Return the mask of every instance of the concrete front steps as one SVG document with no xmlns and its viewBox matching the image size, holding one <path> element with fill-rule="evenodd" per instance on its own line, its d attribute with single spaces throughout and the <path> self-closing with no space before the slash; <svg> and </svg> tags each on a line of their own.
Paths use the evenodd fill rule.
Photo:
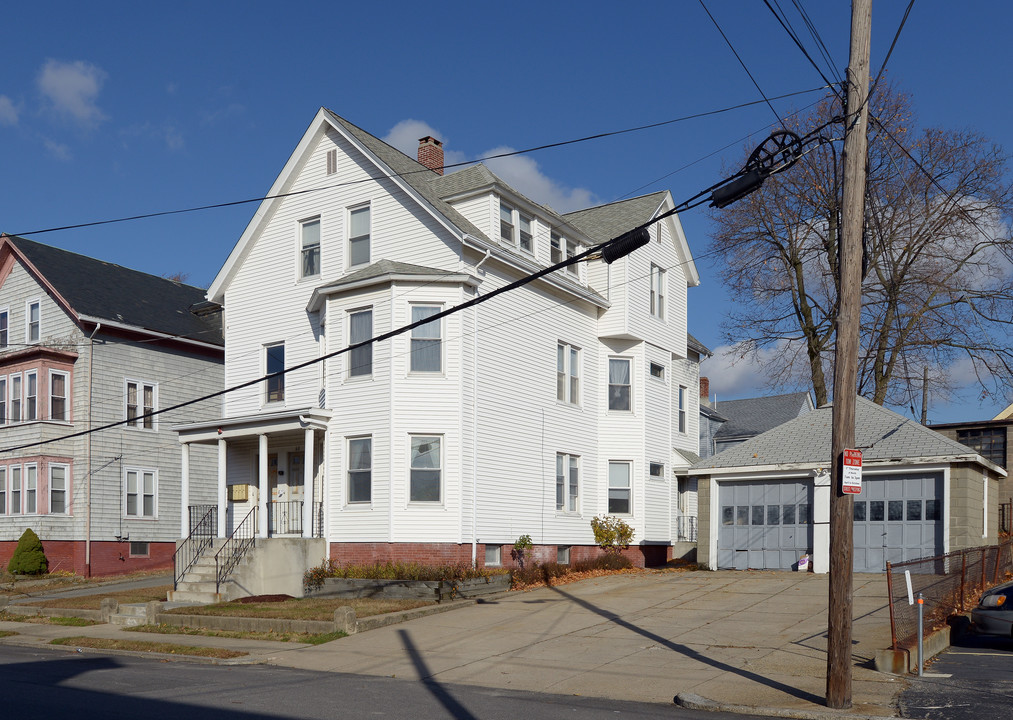
<svg viewBox="0 0 1013 720">
<path fill-rule="evenodd" d="M 147 603 L 130 603 L 119 605 L 116 613 L 110 616 L 109 622 L 121 626 L 132 627 L 145 624 L 149 624 Z"/>
<path fill-rule="evenodd" d="M 215 539 L 211 546 L 194 564 L 177 585 L 176 589 L 169 591 L 167 598 L 171 602 L 184 602 L 189 603 L 212 604 L 221 602 L 225 599 L 222 593 L 217 592 L 216 585 L 216 570 L 215 555 L 221 548 L 225 541 L 221 539 Z"/>
</svg>

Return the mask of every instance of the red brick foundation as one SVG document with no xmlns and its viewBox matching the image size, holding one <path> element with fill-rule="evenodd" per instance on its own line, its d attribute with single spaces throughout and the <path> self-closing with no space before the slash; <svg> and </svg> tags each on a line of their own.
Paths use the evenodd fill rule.
<svg viewBox="0 0 1013 720">
<path fill-rule="evenodd" d="M 330 543 L 330 560 L 340 564 L 368 564 L 376 562 L 415 562 L 428 565 L 464 563 L 470 565 L 472 561 L 472 544 L 438 543 L 391 543 L 370 542 L 366 543 Z M 668 545 L 642 545 L 631 547 L 622 553 L 637 567 L 661 566 L 672 559 L 672 547 Z M 525 558 L 539 563 L 556 562 L 558 545 L 536 545 L 526 551 Z M 598 546 L 575 546 L 570 546 L 570 563 L 595 558 L 603 553 Z M 512 544 L 501 546 L 502 567 L 514 567 L 518 564 L 512 555 L 513 548 Z M 476 559 L 479 568 L 485 565 L 485 544 L 478 544 Z"/>
<path fill-rule="evenodd" d="M 129 553 L 131 543 L 110 541 L 92 541 L 91 546 L 91 576 L 115 575 L 144 570 L 172 569 L 175 542 L 149 542 L 149 555 L 145 557 L 131 557 Z M 85 541 L 42 540 L 43 548 L 49 563 L 49 572 L 68 571 L 83 576 L 88 576 L 88 569 L 85 563 Z M 0 567 L 6 568 L 17 545 L 17 541 L 2 541 L 0 545 Z"/>
</svg>

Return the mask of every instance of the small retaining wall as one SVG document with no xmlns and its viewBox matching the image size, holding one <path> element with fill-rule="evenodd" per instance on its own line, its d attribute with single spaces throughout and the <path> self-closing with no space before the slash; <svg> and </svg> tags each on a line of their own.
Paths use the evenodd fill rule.
<svg viewBox="0 0 1013 720">
<path fill-rule="evenodd" d="M 326 578 L 319 589 L 307 590 L 304 595 L 316 597 L 415 599 L 434 601 L 438 603 L 460 598 L 472 598 L 509 590 L 510 584 L 510 576 L 505 574 L 484 578 L 480 578 L 461 581 L 424 581 Z"/>
</svg>

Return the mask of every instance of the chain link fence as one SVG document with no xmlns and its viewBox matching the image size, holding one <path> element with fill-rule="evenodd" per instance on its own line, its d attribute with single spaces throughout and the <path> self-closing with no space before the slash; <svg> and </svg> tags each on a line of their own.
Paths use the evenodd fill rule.
<svg viewBox="0 0 1013 720">
<path fill-rule="evenodd" d="M 887 563 L 886 569 L 893 648 L 910 647 L 917 643 L 918 612 L 916 604 L 909 604 L 906 573 L 910 573 L 913 594 L 916 599 L 920 592 L 924 600 L 924 631 L 926 635 L 944 626 L 951 615 L 965 612 L 976 606 L 980 595 L 984 590 L 1013 578 L 1013 540 L 1007 540 L 998 545 L 966 549 L 940 556 L 897 563 Z"/>
</svg>

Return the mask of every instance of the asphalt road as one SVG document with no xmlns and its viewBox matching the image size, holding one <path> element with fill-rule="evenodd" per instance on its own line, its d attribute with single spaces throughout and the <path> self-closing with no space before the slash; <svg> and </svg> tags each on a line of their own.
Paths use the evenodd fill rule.
<svg viewBox="0 0 1013 720">
<path fill-rule="evenodd" d="M 980 720 L 984 718 L 1009 718 L 1013 707 L 1013 640 L 997 637 L 966 635 L 959 642 L 933 661 L 927 669 L 925 677 L 912 679 L 909 688 L 902 694 L 900 702 L 903 717 L 936 720 Z"/>
<path fill-rule="evenodd" d="M 499 690 L 338 673 L 325 673 L 258 665 L 223 666 L 119 656 L 6 646 L 0 649 L 0 694 L 3 716 L 20 720 L 67 718 L 78 720 L 181 720 L 239 720 L 363 718 L 451 718 L 455 720 L 548 720 L 568 717 L 583 720 L 626 718 L 637 720 L 713 720 L 749 717 L 685 710 L 674 705 L 621 702 L 591 698 Z"/>
</svg>

